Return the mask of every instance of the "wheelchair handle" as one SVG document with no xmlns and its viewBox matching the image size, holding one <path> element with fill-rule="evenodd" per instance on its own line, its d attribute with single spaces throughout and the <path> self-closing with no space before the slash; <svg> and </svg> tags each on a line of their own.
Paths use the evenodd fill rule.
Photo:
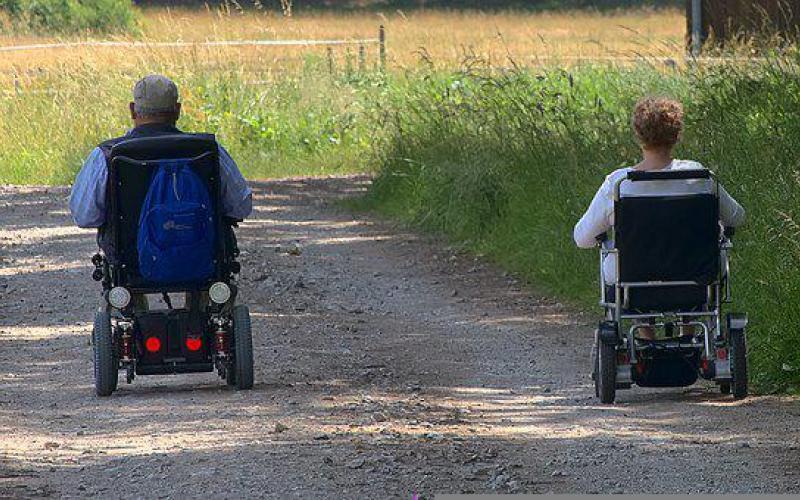
<svg viewBox="0 0 800 500">
<path fill-rule="evenodd" d="M 653 171 L 643 171 L 633 170 L 627 173 L 627 179 L 634 182 L 639 181 L 668 180 L 706 179 L 711 179 L 712 175 L 711 171 L 704 169 L 689 169 L 685 170 Z"/>
</svg>

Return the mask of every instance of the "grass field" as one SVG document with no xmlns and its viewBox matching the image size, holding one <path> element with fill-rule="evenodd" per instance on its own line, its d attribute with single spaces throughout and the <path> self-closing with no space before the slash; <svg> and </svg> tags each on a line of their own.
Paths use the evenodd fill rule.
<svg viewBox="0 0 800 500">
<path fill-rule="evenodd" d="M 602 14 L 593 12 L 547 13 L 506 12 L 494 13 L 443 11 L 332 14 L 328 13 L 310 13 L 287 19 L 273 13 L 176 9 L 149 9 L 141 12 L 139 32 L 124 36 L 115 36 L 114 40 L 161 41 L 186 41 L 264 39 L 268 40 L 307 39 L 352 39 L 375 38 L 380 24 L 387 26 L 389 63 L 395 68 L 415 67 L 423 58 L 441 67 L 457 67 L 465 58 L 474 57 L 484 59 L 496 66 L 509 66 L 511 57 L 521 65 L 561 58 L 648 55 L 679 57 L 682 53 L 685 24 L 682 12 L 676 9 L 621 11 Z M 121 67 L 139 66 L 146 61 L 179 61 L 191 56 L 210 68 L 234 62 L 248 70 L 260 72 L 270 68 L 280 70 L 281 65 L 304 59 L 309 52 L 324 55 L 325 48 L 310 49 L 306 46 L 295 49 L 266 48 L 204 49 L 149 49 L 143 54 L 132 54 L 131 50 L 93 48 L 87 48 L 6 52 L 0 60 L 0 72 L 16 72 L 22 75 L 47 69 L 94 64 Z M 82 39 L 74 36 L 57 38 L 0 35 L 0 44 L 5 46 Z M 339 49 L 336 57 L 343 59 L 345 54 Z M 376 49 L 372 47 L 371 59 L 375 61 Z"/>
<path fill-rule="evenodd" d="M 77 47 L 0 53 L 0 182 L 41 184 L 69 182 L 92 145 L 106 137 L 121 134 L 127 126 L 126 105 L 133 80 L 148 72 L 170 74 L 182 87 L 186 113 L 183 126 L 217 133 L 240 159 L 248 176 L 258 177 L 362 171 L 373 167 L 376 126 L 385 114 L 390 94 L 402 95 L 405 82 L 414 80 L 416 72 L 478 66 L 498 68 L 525 65 L 558 64 L 557 58 L 611 56 L 645 54 L 677 54 L 683 21 L 678 10 L 641 10 L 604 13 L 446 12 L 442 11 L 340 14 L 310 13 L 287 19 L 271 13 L 151 9 L 139 12 L 139 32 L 111 38 L 117 41 L 190 41 L 260 39 L 356 39 L 376 37 L 379 24 L 385 24 L 388 34 L 388 76 L 377 71 L 377 46 L 370 44 L 363 70 L 359 70 L 357 47 L 334 49 L 335 75 L 330 74 L 326 47 L 128 48 Z M 34 37 L 0 35 L 0 46 L 80 40 L 80 37 Z"/>
</svg>

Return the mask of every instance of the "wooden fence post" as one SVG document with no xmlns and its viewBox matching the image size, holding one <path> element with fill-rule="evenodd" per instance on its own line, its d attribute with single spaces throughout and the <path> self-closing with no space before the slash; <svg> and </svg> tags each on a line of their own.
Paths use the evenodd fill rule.
<svg viewBox="0 0 800 500">
<path fill-rule="evenodd" d="M 333 48 L 329 46 L 328 48 L 327 46 L 327 56 L 328 62 L 329 72 L 332 76 L 335 72 L 335 69 L 333 52 Z"/>
<path fill-rule="evenodd" d="M 379 57 L 380 69 L 384 71 L 386 64 L 386 33 L 384 25 L 380 25 L 379 30 Z"/>
<path fill-rule="evenodd" d="M 360 73 L 363 73 L 365 69 L 366 57 L 365 47 L 363 43 L 360 43 L 359 46 L 358 65 L 358 69 Z"/>
<path fill-rule="evenodd" d="M 702 49 L 703 39 L 703 21 L 702 17 L 703 11 L 702 4 L 702 0 L 692 0 L 690 5 L 691 11 L 691 31 L 690 35 L 691 47 L 691 56 L 698 57 Z"/>
</svg>

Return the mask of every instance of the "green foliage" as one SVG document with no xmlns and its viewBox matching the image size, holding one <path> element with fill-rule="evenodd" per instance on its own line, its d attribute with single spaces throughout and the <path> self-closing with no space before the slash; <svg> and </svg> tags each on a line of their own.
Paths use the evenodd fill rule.
<svg viewBox="0 0 800 500">
<path fill-rule="evenodd" d="M 394 110 L 387 119 L 386 144 L 382 154 L 382 166 L 366 205 L 453 237 L 527 277 L 535 285 L 585 307 L 597 307 L 597 253 L 575 249 L 571 230 L 606 175 L 616 168 L 638 162 L 639 152 L 629 126 L 629 115 L 635 101 L 646 93 L 678 97 L 687 104 L 688 130 L 677 156 L 700 161 L 717 172 L 728 189 L 748 210 L 748 224 L 737 236 L 733 267 L 735 308 L 751 314 L 750 348 L 754 382 L 762 390 L 796 390 L 800 385 L 800 310 L 794 300 L 800 296 L 800 174 L 795 145 L 800 141 L 800 74 L 795 62 L 785 58 L 741 66 L 725 65 L 679 71 L 658 69 L 644 64 L 634 68 L 585 67 L 569 72 L 554 70 L 539 73 L 520 70 L 501 74 L 433 74 L 411 81 L 395 92 Z"/>
<path fill-rule="evenodd" d="M 152 67 L 150 71 L 167 74 L 179 84 L 185 113 L 178 125 L 187 130 L 215 133 L 251 178 L 277 177 L 295 175 L 322 175 L 366 170 L 374 130 L 376 103 L 383 88 L 383 77 L 379 74 L 350 75 L 332 79 L 319 61 L 310 61 L 298 75 L 286 74 L 274 81 L 266 81 L 269 75 L 242 73 L 234 69 L 209 72 L 204 68 L 187 63 L 185 67 Z M 66 184 L 71 182 L 86 155 L 102 140 L 123 134 L 130 124 L 127 108 L 133 84 L 141 75 L 107 71 L 104 67 L 87 68 L 44 74 L 33 86 L 22 88 L 19 94 L 0 94 L 0 183 L 29 184 Z"/>
<path fill-rule="evenodd" d="M 103 32 L 122 31 L 133 28 L 135 19 L 131 0 L 0 0 L 0 10 L 5 12 L 10 20 L 10 26 L 4 26 L 0 21 L 0 31 L 6 30 L 57 33 L 65 33 L 85 31 Z"/>
</svg>

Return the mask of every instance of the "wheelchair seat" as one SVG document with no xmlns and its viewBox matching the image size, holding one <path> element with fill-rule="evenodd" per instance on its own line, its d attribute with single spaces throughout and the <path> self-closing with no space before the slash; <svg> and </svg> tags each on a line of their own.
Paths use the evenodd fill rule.
<svg viewBox="0 0 800 500">
<path fill-rule="evenodd" d="M 687 285 L 683 286 L 668 286 L 656 288 L 636 288 L 623 291 L 623 310 L 627 313 L 637 314 L 658 313 L 673 311 L 688 311 L 693 312 L 701 310 L 708 302 L 708 287 L 697 285 Z M 606 297 L 614 297 L 616 287 L 606 285 Z"/>
</svg>

